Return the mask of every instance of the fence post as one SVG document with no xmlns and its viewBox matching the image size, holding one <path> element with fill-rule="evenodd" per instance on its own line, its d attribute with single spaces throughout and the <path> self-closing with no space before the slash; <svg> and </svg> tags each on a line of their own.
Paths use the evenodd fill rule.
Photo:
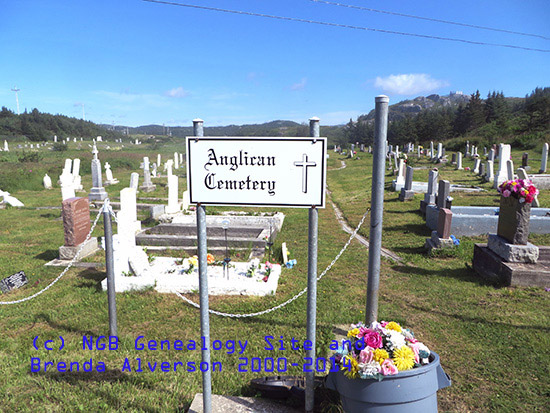
<svg viewBox="0 0 550 413">
<path fill-rule="evenodd" d="M 383 94 L 375 98 L 375 126 L 374 149 L 373 175 L 371 195 L 371 220 L 369 238 L 369 262 L 367 288 L 366 321 L 367 325 L 374 321 L 377 321 L 378 313 L 378 299 L 380 268 L 380 260 L 382 236 L 385 166 L 386 145 L 388 116 L 388 108 L 389 98 Z"/>
<path fill-rule="evenodd" d="M 117 336 L 117 321 L 116 300 L 116 296 L 114 276 L 113 238 L 111 214 L 111 209 L 108 197 L 104 202 L 103 216 L 104 224 L 105 250 L 106 263 L 107 281 L 108 308 L 109 316 L 109 336 Z"/>
</svg>

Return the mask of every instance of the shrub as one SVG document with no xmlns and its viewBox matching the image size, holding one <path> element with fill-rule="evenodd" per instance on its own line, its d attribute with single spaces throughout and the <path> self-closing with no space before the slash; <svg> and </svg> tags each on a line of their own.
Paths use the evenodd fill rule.
<svg viewBox="0 0 550 413">
<path fill-rule="evenodd" d="M 60 152 L 67 151 L 68 147 L 66 144 L 59 142 L 57 142 L 53 144 L 53 151 L 58 151 Z"/>
<path fill-rule="evenodd" d="M 20 162 L 33 162 L 37 163 L 42 161 L 43 159 L 43 155 L 37 152 L 23 152 L 18 158 L 19 163 Z"/>
</svg>

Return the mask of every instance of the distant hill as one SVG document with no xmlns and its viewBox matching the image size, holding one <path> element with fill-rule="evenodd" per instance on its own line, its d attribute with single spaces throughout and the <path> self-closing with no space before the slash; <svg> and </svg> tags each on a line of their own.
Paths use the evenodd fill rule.
<svg viewBox="0 0 550 413">
<path fill-rule="evenodd" d="M 403 119 L 407 116 L 414 115 L 426 110 L 441 108 L 455 108 L 462 104 L 467 104 L 470 99 L 470 95 L 466 95 L 461 92 L 451 92 L 449 95 L 443 96 L 437 94 L 433 94 L 425 97 L 421 96 L 415 98 L 411 100 L 404 100 L 389 106 L 388 115 L 389 122 Z M 372 110 L 366 115 L 360 116 L 358 120 L 361 121 L 368 120 L 366 121 L 374 120 L 374 110 Z"/>
</svg>

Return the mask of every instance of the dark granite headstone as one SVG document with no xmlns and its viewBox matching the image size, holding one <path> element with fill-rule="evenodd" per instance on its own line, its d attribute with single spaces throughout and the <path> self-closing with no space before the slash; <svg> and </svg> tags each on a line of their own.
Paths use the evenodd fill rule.
<svg viewBox="0 0 550 413">
<path fill-rule="evenodd" d="M 531 205 L 530 203 L 520 203 L 516 198 L 510 197 L 506 198 L 501 196 L 497 229 L 497 234 L 511 244 L 526 245 L 528 241 Z"/>
<path fill-rule="evenodd" d="M 91 228 L 90 221 L 90 217 L 89 200 L 86 198 L 75 197 L 64 200 L 62 204 L 62 211 L 64 230 L 65 246 L 76 246 L 84 242 Z"/>
<path fill-rule="evenodd" d="M 439 211 L 437 229 L 437 233 L 440 238 L 446 239 L 450 237 L 451 233 L 452 213 L 450 209 L 445 208 L 441 208 Z"/>
<path fill-rule="evenodd" d="M 450 182 L 446 180 L 441 180 L 440 179 L 439 184 L 437 199 L 437 207 L 440 208 L 445 208 L 446 206 L 446 200 L 450 193 Z"/>
<path fill-rule="evenodd" d="M 457 157 L 456 153 L 453 153 L 452 155 L 452 159 L 451 163 L 454 164 L 456 163 L 456 157 Z"/>
<path fill-rule="evenodd" d="M 0 288 L 3 293 L 5 293 L 9 291 L 20 287 L 28 283 L 28 280 L 23 270 L 19 272 L 9 276 L 2 280 L 0 280 Z"/>
<path fill-rule="evenodd" d="M 479 174 L 480 176 L 484 176 L 486 172 L 485 169 L 485 163 L 482 162 L 479 169 Z"/>
<path fill-rule="evenodd" d="M 528 154 L 526 151 L 524 154 L 523 152 L 522 159 L 522 168 L 524 168 L 528 166 Z"/>
<path fill-rule="evenodd" d="M 411 190 L 412 189 L 413 177 L 413 171 L 414 173 L 413 167 L 409 166 L 407 166 L 406 171 L 405 182 L 405 186 L 403 187 L 407 190 Z"/>
</svg>

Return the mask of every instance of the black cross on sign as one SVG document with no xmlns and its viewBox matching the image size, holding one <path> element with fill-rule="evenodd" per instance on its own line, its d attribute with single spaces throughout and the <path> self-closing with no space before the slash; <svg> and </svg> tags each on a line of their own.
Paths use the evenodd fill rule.
<svg viewBox="0 0 550 413">
<path fill-rule="evenodd" d="M 302 161 L 296 161 L 295 160 L 294 165 L 298 167 L 303 167 L 302 172 L 302 191 L 303 193 L 307 193 L 307 167 L 314 167 L 316 166 L 316 162 L 308 161 L 308 157 L 307 154 L 303 154 Z"/>
</svg>

